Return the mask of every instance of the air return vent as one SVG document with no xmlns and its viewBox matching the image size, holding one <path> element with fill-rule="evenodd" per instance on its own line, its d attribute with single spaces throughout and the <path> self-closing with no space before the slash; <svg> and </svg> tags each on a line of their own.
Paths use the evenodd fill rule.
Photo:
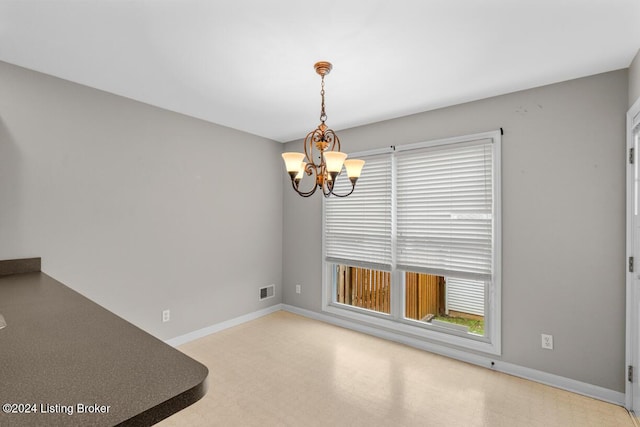
<svg viewBox="0 0 640 427">
<path fill-rule="evenodd" d="M 270 298 L 274 296 L 275 292 L 275 285 L 270 285 L 259 289 L 259 300 L 262 300 Z"/>
</svg>

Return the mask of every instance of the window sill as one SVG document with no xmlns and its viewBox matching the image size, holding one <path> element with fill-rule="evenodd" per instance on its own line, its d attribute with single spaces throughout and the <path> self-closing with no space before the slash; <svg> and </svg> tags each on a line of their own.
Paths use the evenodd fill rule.
<svg viewBox="0 0 640 427">
<path fill-rule="evenodd" d="M 439 328 L 421 324 L 417 321 L 405 320 L 396 320 L 387 314 L 372 312 L 368 310 L 336 303 L 323 304 L 323 311 L 331 315 L 397 334 L 399 338 L 406 336 L 426 342 L 448 345 L 497 356 L 501 356 L 501 349 L 487 337 L 474 336 L 462 333 L 458 334 L 454 331 L 449 332 Z"/>
</svg>

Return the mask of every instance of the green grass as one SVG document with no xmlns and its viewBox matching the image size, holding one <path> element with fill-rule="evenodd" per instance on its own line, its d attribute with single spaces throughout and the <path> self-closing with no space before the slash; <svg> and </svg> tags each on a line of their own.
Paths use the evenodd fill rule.
<svg viewBox="0 0 640 427">
<path fill-rule="evenodd" d="M 484 320 L 475 320 L 458 317 L 442 316 L 436 316 L 434 319 L 445 322 L 461 325 L 467 326 L 470 333 L 476 334 L 484 336 Z"/>
</svg>

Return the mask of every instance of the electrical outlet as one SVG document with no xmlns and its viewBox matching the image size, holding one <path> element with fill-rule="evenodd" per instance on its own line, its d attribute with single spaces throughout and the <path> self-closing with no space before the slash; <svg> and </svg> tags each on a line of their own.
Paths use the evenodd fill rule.
<svg viewBox="0 0 640 427">
<path fill-rule="evenodd" d="M 296 285 L 296 293 L 299 294 L 301 293 L 301 285 L 297 284 L 299 285 Z"/>
<path fill-rule="evenodd" d="M 168 309 L 162 311 L 162 322 L 169 322 L 170 320 L 170 310 Z"/>
<path fill-rule="evenodd" d="M 546 349 L 553 350 L 553 336 L 548 334 L 541 334 L 541 345 L 543 349 Z"/>
</svg>

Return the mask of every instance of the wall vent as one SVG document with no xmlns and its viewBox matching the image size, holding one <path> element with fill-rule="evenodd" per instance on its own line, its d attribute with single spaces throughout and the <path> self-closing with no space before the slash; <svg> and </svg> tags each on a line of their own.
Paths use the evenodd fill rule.
<svg viewBox="0 0 640 427">
<path fill-rule="evenodd" d="M 275 294 L 275 285 L 270 285 L 259 289 L 259 300 L 264 300 L 273 297 Z"/>
</svg>

